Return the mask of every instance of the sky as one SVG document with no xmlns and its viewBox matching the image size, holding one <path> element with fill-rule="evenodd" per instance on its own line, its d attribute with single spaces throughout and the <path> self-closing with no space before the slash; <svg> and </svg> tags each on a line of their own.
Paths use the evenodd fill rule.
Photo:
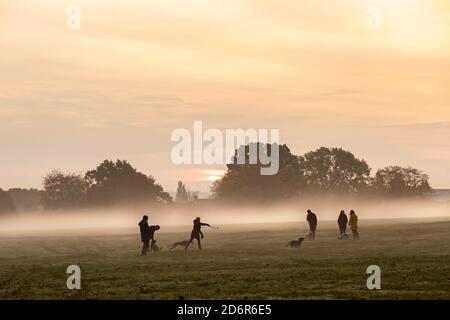
<svg viewBox="0 0 450 320">
<path fill-rule="evenodd" d="M 211 182 L 210 170 L 224 170 L 225 166 L 188 165 L 176 166 L 171 162 L 170 153 L 175 144 L 170 138 L 173 131 L 179 128 L 193 129 L 193 120 L 202 120 L 205 128 L 280 129 L 280 143 L 286 143 L 294 154 L 302 154 L 322 146 L 343 148 L 368 161 L 373 173 L 379 168 L 389 165 L 414 166 L 429 174 L 432 187 L 450 189 L 450 2 L 446 0 L 129 0 L 0 0 L 0 188 L 23 187 L 40 188 L 45 174 L 54 169 L 82 173 L 95 167 L 104 159 L 126 159 L 141 171 L 152 175 L 169 191 L 175 190 L 178 179 L 185 181 L 191 190 L 207 191 Z M 77 5 L 81 10 L 80 30 L 68 30 L 68 5 Z M 381 10 L 381 29 L 368 28 L 368 6 L 376 4 Z"/>
</svg>

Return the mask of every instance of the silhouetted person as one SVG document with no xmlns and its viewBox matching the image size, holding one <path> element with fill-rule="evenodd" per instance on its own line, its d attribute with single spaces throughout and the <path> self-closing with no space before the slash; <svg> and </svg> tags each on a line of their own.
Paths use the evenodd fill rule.
<svg viewBox="0 0 450 320">
<path fill-rule="evenodd" d="M 160 250 L 155 250 L 156 242 L 155 238 L 154 240 L 154 235 L 157 230 L 160 230 L 160 226 L 158 225 L 151 225 L 153 226 L 149 226 L 148 230 L 149 238 L 151 241 L 150 251 L 158 251 Z"/>
<path fill-rule="evenodd" d="M 337 220 L 340 232 L 340 236 L 341 235 L 346 233 L 346 231 L 348 220 L 347 216 L 343 210 L 342 209 L 339 215 L 338 220 Z"/>
<path fill-rule="evenodd" d="M 352 209 L 350 212 L 350 220 L 349 225 L 352 231 L 353 235 L 353 240 L 359 240 L 358 225 L 358 218 L 354 211 Z"/>
<path fill-rule="evenodd" d="M 139 223 L 140 230 L 141 240 L 143 244 L 142 252 L 141 253 L 142 255 L 146 255 L 149 250 L 150 242 L 149 226 L 148 221 L 148 216 L 146 215 L 144 215 L 142 219 Z"/>
<path fill-rule="evenodd" d="M 307 220 L 309 224 L 310 230 L 310 235 L 311 233 L 310 239 L 313 240 L 315 239 L 315 234 L 317 226 L 317 217 L 309 208 L 307 211 Z"/>
<path fill-rule="evenodd" d="M 188 243 L 186 244 L 185 249 L 186 250 L 193 241 L 195 239 L 197 240 L 198 244 L 198 249 L 201 250 L 202 250 L 201 243 L 200 239 L 203 239 L 203 233 L 201 232 L 201 228 L 202 226 L 206 226 L 211 227 L 210 225 L 206 223 L 202 223 L 200 220 L 200 217 L 198 217 L 194 220 L 193 221 L 193 225 L 194 223 L 193 229 L 191 233 L 191 237 Z"/>
</svg>

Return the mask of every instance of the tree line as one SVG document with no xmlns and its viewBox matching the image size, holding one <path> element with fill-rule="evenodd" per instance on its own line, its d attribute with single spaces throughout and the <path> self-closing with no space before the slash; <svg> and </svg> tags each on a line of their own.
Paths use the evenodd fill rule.
<svg viewBox="0 0 450 320">
<path fill-rule="evenodd" d="M 330 148 L 322 147 L 314 151 L 308 152 L 303 155 L 293 155 L 287 145 L 279 145 L 279 170 L 276 175 L 266 176 L 260 174 L 260 168 L 263 164 L 240 164 L 250 157 L 249 150 L 256 150 L 270 153 L 272 146 L 256 143 L 256 146 L 246 145 L 235 151 L 235 155 L 230 164 L 227 165 L 227 171 L 223 178 L 213 183 L 212 190 L 215 198 L 236 201 L 268 201 L 279 200 L 316 194 L 341 195 L 356 195 L 394 197 L 422 196 L 431 192 L 428 175 L 417 169 L 410 167 L 390 166 L 377 170 L 374 176 L 371 176 L 371 169 L 365 159 L 359 159 L 352 153 L 341 148 Z M 246 159 L 238 159 L 243 156 Z"/>
<path fill-rule="evenodd" d="M 164 203 L 172 201 L 172 197 L 168 193 L 164 191 L 162 186 L 156 182 L 153 176 L 143 174 L 133 167 L 126 160 L 118 160 L 114 162 L 110 160 L 105 160 L 96 168 L 87 172 L 84 176 L 74 173 L 64 173 L 58 170 L 51 172 L 44 178 L 42 204 L 47 208 L 73 208 L 87 206 L 105 206 L 119 204 L 146 202 L 159 202 Z"/>
<path fill-rule="evenodd" d="M 256 147 L 249 144 L 235 150 L 235 155 L 227 166 L 227 171 L 221 179 L 214 182 L 211 191 L 215 200 L 234 201 L 252 201 L 259 202 L 276 201 L 315 194 L 340 195 L 371 195 L 389 197 L 401 197 L 422 196 L 431 192 L 428 175 L 417 169 L 411 167 L 389 166 L 378 170 L 371 177 L 371 169 L 365 159 L 359 159 L 352 153 L 341 148 L 322 148 L 300 155 L 293 155 L 287 145 L 279 145 L 279 170 L 276 175 L 266 176 L 260 174 L 261 163 L 248 164 L 249 151 Z M 42 190 L 11 189 L 7 191 L 0 190 L 0 212 L 10 212 L 30 209 L 38 203 L 46 209 L 63 209 L 145 202 L 152 203 L 170 203 L 174 200 L 153 177 L 140 172 L 125 160 L 105 160 L 94 169 L 83 174 L 67 173 L 55 169 L 44 177 Z M 188 192 L 184 184 L 180 181 L 177 190 L 176 201 L 186 201 L 198 199 L 198 194 Z M 273 146 L 257 143 L 256 150 L 263 148 L 264 152 L 270 153 Z M 245 157 L 243 165 L 238 157 Z"/>
<path fill-rule="evenodd" d="M 87 171 L 84 175 L 76 173 L 67 173 L 60 170 L 54 170 L 43 177 L 43 190 L 29 189 L 11 189 L 7 191 L 0 190 L 0 213 L 29 210 L 35 210 L 39 207 L 46 209 L 69 209 L 98 206 L 107 206 L 119 204 L 148 203 L 154 202 L 165 203 L 172 201 L 172 197 L 155 180 L 153 176 L 144 174 L 140 172 L 124 159 L 115 161 L 105 160 L 94 169 Z"/>
</svg>

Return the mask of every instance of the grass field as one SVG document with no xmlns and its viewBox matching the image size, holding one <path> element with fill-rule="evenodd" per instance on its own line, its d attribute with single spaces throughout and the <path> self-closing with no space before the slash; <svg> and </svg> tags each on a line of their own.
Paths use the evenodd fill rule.
<svg viewBox="0 0 450 320">
<path fill-rule="evenodd" d="M 299 250 L 287 248 L 286 243 L 304 233 L 307 226 L 301 223 L 221 226 L 221 230 L 205 229 L 204 249 L 201 253 L 195 250 L 170 252 L 166 250 L 144 257 L 139 256 L 140 246 L 137 230 L 108 230 L 84 232 L 70 231 L 65 234 L 51 233 L 36 235 L 1 235 L 0 240 L 0 299 L 177 299 L 181 297 L 188 299 L 428 299 L 450 299 L 450 221 L 393 221 L 383 224 L 373 221 L 361 220 L 360 226 L 361 241 L 338 241 L 335 223 L 320 223 L 316 242 L 309 241 Z M 73 291 L 66 289 L 66 267 L 72 264 L 80 265 L 82 272 L 82 291 Z M 366 268 L 373 264 L 380 266 L 382 273 L 382 290 L 372 292 L 366 288 Z M 185 239 L 191 230 L 188 225 L 183 232 L 178 228 L 158 232 L 159 245 Z"/>
</svg>

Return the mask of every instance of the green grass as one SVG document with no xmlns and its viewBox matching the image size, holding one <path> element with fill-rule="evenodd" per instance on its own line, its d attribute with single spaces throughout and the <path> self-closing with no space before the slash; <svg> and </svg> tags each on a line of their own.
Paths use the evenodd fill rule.
<svg viewBox="0 0 450 320">
<path fill-rule="evenodd" d="M 315 242 L 307 241 L 300 250 L 287 248 L 286 243 L 304 233 L 305 226 L 300 224 L 271 224 L 252 226 L 222 226 L 220 231 L 205 229 L 204 250 L 200 252 L 195 250 L 170 252 L 166 250 L 144 257 L 139 256 L 140 246 L 138 234 L 120 232 L 116 234 L 109 232 L 79 236 L 72 232 L 66 235 L 12 236 L 2 236 L 0 250 L 0 299 L 177 299 L 181 297 L 190 299 L 450 299 L 450 222 L 397 222 L 384 225 L 360 221 L 361 241 L 337 241 L 335 224 L 327 223 L 319 225 L 318 238 Z M 66 267 L 71 264 L 78 264 L 82 270 L 82 291 L 71 291 L 66 288 Z M 372 292 L 366 288 L 366 268 L 372 264 L 379 265 L 382 271 L 382 290 Z M 188 226 L 185 232 L 158 232 L 159 245 L 185 239 L 190 231 Z"/>
</svg>

